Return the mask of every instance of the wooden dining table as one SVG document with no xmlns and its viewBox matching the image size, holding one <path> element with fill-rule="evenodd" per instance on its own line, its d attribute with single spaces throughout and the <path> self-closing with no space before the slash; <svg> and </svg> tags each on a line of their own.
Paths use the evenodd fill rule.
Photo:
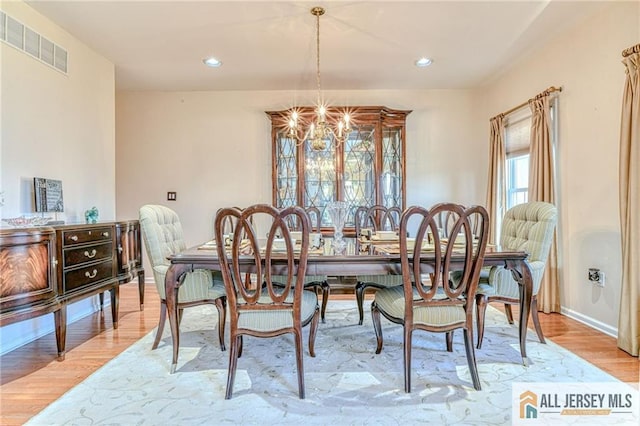
<svg viewBox="0 0 640 426">
<path fill-rule="evenodd" d="M 396 274 L 401 274 L 400 257 L 399 252 L 378 250 L 375 244 L 366 244 L 354 239 L 350 240 L 344 253 L 336 255 L 331 248 L 331 240 L 327 239 L 322 250 L 309 252 L 306 275 L 346 276 Z M 167 310 L 172 337 L 173 353 L 171 373 L 175 372 L 178 358 L 179 340 L 177 294 L 184 274 L 199 269 L 206 269 L 220 272 L 220 265 L 214 243 L 209 242 L 169 256 L 170 265 L 165 277 L 165 289 Z M 527 259 L 527 253 L 520 251 L 503 251 L 496 247 L 488 247 L 484 257 L 484 266 L 502 266 L 511 271 L 514 278 L 520 285 L 519 334 L 520 350 L 524 366 L 529 365 L 529 361 L 526 355 L 526 343 L 527 327 L 532 295 L 532 275 Z M 421 256 L 421 267 L 425 273 L 431 272 L 435 261 L 435 251 L 422 251 Z M 457 255 L 452 256 L 451 270 L 456 270 L 456 264 L 462 264 L 465 258 L 463 254 Z M 280 269 L 271 273 L 286 274 L 286 259 L 283 255 Z M 254 262 L 254 256 L 247 256 L 247 267 Z M 277 269 L 280 265 L 277 257 L 273 261 Z"/>
</svg>

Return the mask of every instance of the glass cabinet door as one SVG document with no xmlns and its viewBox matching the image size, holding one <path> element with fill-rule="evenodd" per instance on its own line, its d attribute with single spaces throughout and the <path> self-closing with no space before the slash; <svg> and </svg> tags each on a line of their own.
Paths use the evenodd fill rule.
<svg viewBox="0 0 640 426">
<path fill-rule="evenodd" d="M 337 140 L 331 135 L 326 138 L 324 147 L 314 149 L 309 140 L 299 140 L 289 134 L 288 129 L 289 111 L 267 112 L 272 122 L 272 147 L 273 168 L 272 172 L 273 204 L 279 208 L 295 205 L 316 207 L 321 211 L 323 228 L 330 228 L 332 224 L 325 207 L 334 200 L 346 201 L 350 207 L 347 219 L 347 228 L 353 227 L 355 210 L 361 206 L 383 205 L 387 207 L 405 207 L 405 120 L 410 111 L 391 110 L 385 107 L 347 107 L 352 113 L 351 131 L 343 141 Z M 309 122 L 314 118 L 314 107 L 296 108 L 300 115 Z M 327 116 L 335 116 L 338 108 L 329 108 Z"/>
</svg>

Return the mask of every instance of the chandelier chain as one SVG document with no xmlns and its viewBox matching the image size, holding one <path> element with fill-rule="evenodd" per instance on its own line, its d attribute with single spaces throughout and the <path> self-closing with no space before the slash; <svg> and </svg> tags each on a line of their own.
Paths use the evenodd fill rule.
<svg viewBox="0 0 640 426">
<path fill-rule="evenodd" d="M 313 12 L 316 16 L 316 77 L 317 81 L 318 101 L 318 105 L 320 105 L 321 99 L 321 86 L 320 63 L 320 16 L 324 13 L 324 9 L 321 12 L 314 8 Z"/>
</svg>

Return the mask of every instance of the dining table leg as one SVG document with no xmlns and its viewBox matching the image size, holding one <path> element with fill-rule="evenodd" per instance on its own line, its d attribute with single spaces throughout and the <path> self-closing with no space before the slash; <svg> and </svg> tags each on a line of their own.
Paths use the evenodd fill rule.
<svg viewBox="0 0 640 426">
<path fill-rule="evenodd" d="M 165 278 L 165 299 L 172 339 L 173 355 L 170 373 L 174 373 L 177 367 L 179 344 L 178 297 L 178 292 L 181 281 L 181 276 L 184 274 L 186 265 L 176 264 L 172 264 L 168 269 Z"/>
<path fill-rule="evenodd" d="M 526 352 L 526 339 L 528 327 L 528 322 L 532 298 L 533 282 L 530 266 L 526 260 L 521 260 L 517 261 L 507 261 L 507 267 L 512 273 L 513 278 L 518 282 L 519 286 L 520 298 L 519 321 L 519 338 L 520 348 L 523 365 L 528 366 L 529 362 Z"/>
</svg>

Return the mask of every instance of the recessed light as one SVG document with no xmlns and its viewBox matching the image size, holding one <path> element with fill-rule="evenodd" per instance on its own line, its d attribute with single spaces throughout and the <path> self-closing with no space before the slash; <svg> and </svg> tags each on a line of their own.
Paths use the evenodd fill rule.
<svg viewBox="0 0 640 426">
<path fill-rule="evenodd" d="M 426 67 L 432 64 L 432 59 L 425 57 L 423 57 L 415 61 L 415 65 L 419 67 Z"/>
<path fill-rule="evenodd" d="M 209 57 L 204 59 L 203 58 L 203 63 L 208 66 L 211 67 L 220 67 L 222 64 L 222 62 L 214 57 Z"/>
</svg>

